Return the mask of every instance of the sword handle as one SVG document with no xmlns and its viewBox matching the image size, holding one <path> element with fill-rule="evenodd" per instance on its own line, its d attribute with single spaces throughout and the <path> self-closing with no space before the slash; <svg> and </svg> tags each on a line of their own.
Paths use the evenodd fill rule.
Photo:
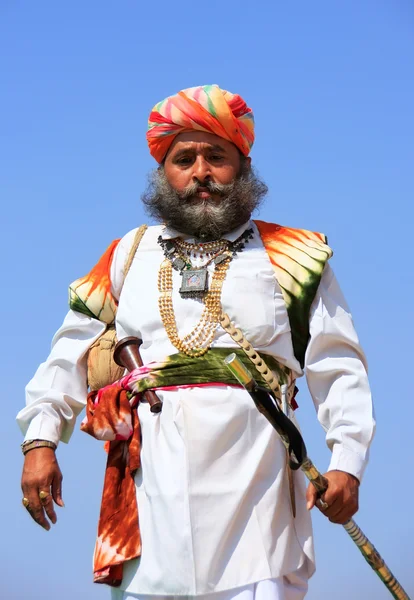
<svg viewBox="0 0 414 600">
<path fill-rule="evenodd" d="M 116 344 L 114 351 L 114 360 L 116 364 L 125 368 L 130 372 L 144 365 L 139 350 L 142 340 L 136 337 L 130 336 L 123 339 Z M 151 412 L 156 413 L 161 412 L 162 408 L 162 403 L 161 401 L 153 390 L 146 390 L 142 395 L 144 399 L 148 402 Z"/>
</svg>

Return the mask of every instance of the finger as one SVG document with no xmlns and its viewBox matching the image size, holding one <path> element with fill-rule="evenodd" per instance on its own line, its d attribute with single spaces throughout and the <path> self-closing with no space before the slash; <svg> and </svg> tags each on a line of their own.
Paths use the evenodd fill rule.
<svg viewBox="0 0 414 600">
<path fill-rule="evenodd" d="M 38 491 L 31 488 L 24 491 L 24 496 L 28 499 L 29 503 L 26 509 L 32 518 L 42 527 L 47 531 L 50 529 L 50 525 L 46 518 L 44 510 L 38 495 Z"/>
<path fill-rule="evenodd" d="M 322 496 L 324 500 L 329 506 L 329 507 L 333 507 L 338 501 L 341 496 L 342 499 L 342 494 L 340 497 L 340 491 L 335 483 L 331 482 L 328 488 L 324 494 Z"/>
<path fill-rule="evenodd" d="M 343 525 L 349 521 L 352 517 L 352 514 L 349 513 L 349 511 L 343 511 L 335 516 L 335 517 L 329 519 L 332 523 L 336 524 Z"/>
<path fill-rule="evenodd" d="M 330 503 L 328 497 L 323 498 L 329 504 L 329 508 L 323 513 L 333 522 L 342 524 L 352 517 L 358 509 L 358 499 L 356 496 L 350 497 L 349 496 L 344 498 L 342 494 L 340 494 L 333 497 Z"/>
<path fill-rule="evenodd" d="M 317 499 L 316 503 L 315 503 L 320 512 L 325 516 L 329 518 L 330 515 L 334 513 L 336 509 L 334 504 L 329 504 L 329 502 L 328 502 L 325 494 L 322 495 L 322 496 Z"/>
<path fill-rule="evenodd" d="M 343 504 L 338 497 L 334 497 L 332 501 L 332 494 L 331 497 L 331 502 L 329 502 L 329 497 L 327 493 L 325 493 L 316 500 L 315 504 L 322 514 L 328 518 L 331 518 L 337 515 L 342 508 Z"/>
<path fill-rule="evenodd" d="M 57 520 L 57 517 L 54 509 L 53 500 L 52 496 L 49 490 L 42 490 L 39 492 L 39 496 L 42 506 L 51 522 L 55 524 Z"/>
<path fill-rule="evenodd" d="M 334 523 L 343 524 L 350 520 L 357 511 L 359 505 L 355 502 L 351 501 L 351 502 L 344 503 L 340 504 L 340 503 L 335 506 L 335 508 L 329 516 L 330 520 Z"/>
<path fill-rule="evenodd" d="M 325 514 L 329 519 L 332 523 L 343 524 L 350 519 L 352 515 L 356 512 L 354 503 L 344 503 L 338 499 L 333 505 L 329 507 L 329 509 L 325 511 Z"/>
<path fill-rule="evenodd" d="M 321 497 L 316 500 L 315 504 L 320 511 L 324 513 L 329 507 L 329 506 L 322 497 Z"/>
<path fill-rule="evenodd" d="M 335 498 L 333 501 L 329 502 L 327 497 L 325 495 L 320 498 L 324 501 L 325 505 L 319 509 L 327 518 L 332 519 L 342 510 L 343 506 L 339 499 Z"/>
<path fill-rule="evenodd" d="M 52 495 L 53 499 L 58 506 L 63 507 L 65 506 L 62 497 L 62 482 L 63 478 L 61 474 L 59 473 L 60 474 L 55 476 L 52 482 Z"/>
<path fill-rule="evenodd" d="M 352 514 L 348 507 L 343 507 L 338 510 L 329 516 L 329 520 L 333 523 L 338 524 L 343 524 L 349 520 L 351 518 Z"/>
<path fill-rule="evenodd" d="M 311 510 L 315 505 L 317 498 L 317 492 L 313 484 L 309 484 L 307 489 L 306 496 L 307 504 L 306 506 L 307 510 Z"/>
</svg>

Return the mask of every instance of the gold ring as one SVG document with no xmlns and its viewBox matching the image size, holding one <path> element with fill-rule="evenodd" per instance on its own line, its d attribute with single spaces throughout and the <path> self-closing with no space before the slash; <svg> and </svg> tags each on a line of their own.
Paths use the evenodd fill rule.
<svg viewBox="0 0 414 600">
<path fill-rule="evenodd" d="M 22 499 L 22 503 L 25 508 L 28 508 L 30 503 L 29 502 L 28 498 L 24 497 Z"/>
<path fill-rule="evenodd" d="M 44 491 L 40 491 L 39 493 L 39 497 L 41 500 L 45 500 L 50 494 L 50 493 Z"/>
</svg>

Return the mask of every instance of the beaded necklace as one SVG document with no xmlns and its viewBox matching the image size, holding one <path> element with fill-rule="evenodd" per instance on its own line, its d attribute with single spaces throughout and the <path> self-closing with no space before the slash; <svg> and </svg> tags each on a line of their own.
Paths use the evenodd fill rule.
<svg viewBox="0 0 414 600">
<path fill-rule="evenodd" d="M 182 283 L 179 291 L 182 297 L 193 297 L 202 298 L 208 289 L 208 273 L 207 269 L 208 265 L 214 262 L 215 267 L 222 263 L 235 257 L 237 253 L 243 251 L 246 243 L 253 238 L 253 229 L 248 229 L 241 234 L 233 243 L 228 240 L 218 240 L 213 242 L 199 243 L 191 244 L 179 238 L 163 240 L 162 236 L 159 236 L 158 243 L 164 251 L 164 255 L 171 263 L 173 268 L 179 272 L 182 278 Z M 191 261 L 191 256 L 197 259 L 197 253 L 199 253 L 201 259 L 207 257 L 207 262 L 201 266 L 195 267 Z"/>
<path fill-rule="evenodd" d="M 215 331 L 218 325 L 221 312 L 221 297 L 222 287 L 231 261 L 237 253 L 242 251 L 247 243 L 253 236 L 253 229 L 248 229 L 234 242 L 223 240 L 206 244 L 190 244 L 184 241 L 186 253 L 200 251 L 200 246 L 204 253 L 210 255 L 206 264 L 196 269 L 182 251 L 183 244 L 176 244 L 177 240 L 163 240 L 160 235 L 158 242 L 164 251 L 165 259 L 161 264 L 158 277 L 159 301 L 160 314 L 164 327 L 171 342 L 178 350 L 192 357 L 202 356 L 208 351 L 213 340 Z M 179 338 L 172 301 L 173 281 L 172 274 L 173 268 L 181 273 L 182 283 L 179 291 L 182 297 L 200 298 L 205 306 L 200 320 L 193 330 L 183 338 Z M 209 289 L 207 265 L 214 263 L 214 271 Z"/>
<path fill-rule="evenodd" d="M 204 255 L 208 257 L 215 253 L 228 247 L 229 241 L 227 240 L 219 240 L 214 242 L 210 242 L 197 244 L 192 244 L 185 241 L 180 238 L 176 238 L 174 241 L 176 245 L 176 247 L 184 253 L 191 257 L 192 253 L 196 251 L 200 252 L 200 256 L 202 259 Z M 196 254 L 193 255 L 196 257 Z"/>
</svg>

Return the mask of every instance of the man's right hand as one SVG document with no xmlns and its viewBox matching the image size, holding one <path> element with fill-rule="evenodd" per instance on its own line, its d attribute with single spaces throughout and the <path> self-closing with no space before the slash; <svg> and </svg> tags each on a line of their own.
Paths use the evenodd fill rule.
<svg viewBox="0 0 414 600">
<path fill-rule="evenodd" d="M 41 526 L 46 530 L 50 530 L 50 524 L 46 517 L 47 516 L 54 525 L 57 520 L 54 508 L 54 502 L 59 506 L 63 507 L 64 505 L 61 494 L 62 492 L 62 475 L 55 455 L 55 451 L 51 448 L 41 447 L 30 450 L 25 456 L 21 484 L 23 495 L 29 502 L 27 509 L 32 518 Z M 48 496 L 42 500 L 39 495 L 42 491 Z"/>
</svg>

